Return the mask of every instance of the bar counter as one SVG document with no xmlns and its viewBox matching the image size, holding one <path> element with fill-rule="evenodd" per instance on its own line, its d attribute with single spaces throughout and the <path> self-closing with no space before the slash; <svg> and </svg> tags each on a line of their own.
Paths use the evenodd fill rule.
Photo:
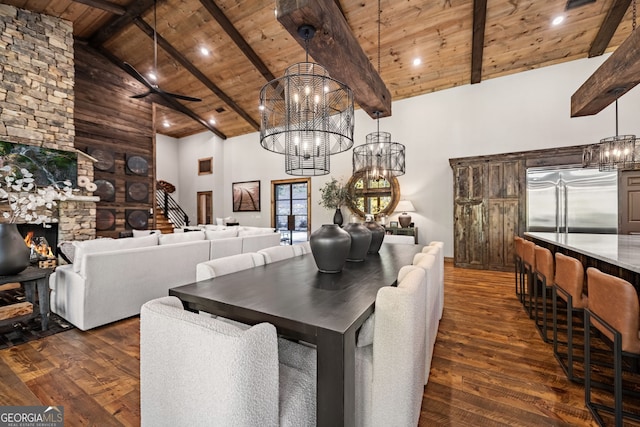
<svg viewBox="0 0 640 427">
<path fill-rule="evenodd" d="M 524 232 L 525 238 L 532 241 L 540 246 L 546 247 L 554 253 L 559 252 L 579 259 L 585 267 L 595 267 L 606 273 L 620 277 L 632 283 L 640 294 L 640 235 L 594 234 L 574 233 Z"/>
</svg>

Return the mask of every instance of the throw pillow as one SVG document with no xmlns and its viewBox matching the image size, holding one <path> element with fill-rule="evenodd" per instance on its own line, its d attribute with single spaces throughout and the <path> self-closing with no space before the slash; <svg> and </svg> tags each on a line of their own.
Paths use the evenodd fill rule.
<svg viewBox="0 0 640 427">
<path fill-rule="evenodd" d="M 73 264 L 74 260 L 75 251 L 75 247 L 72 241 L 63 241 L 58 244 L 58 252 L 65 262 L 70 263 L 68 264 Z"/>
</svg>

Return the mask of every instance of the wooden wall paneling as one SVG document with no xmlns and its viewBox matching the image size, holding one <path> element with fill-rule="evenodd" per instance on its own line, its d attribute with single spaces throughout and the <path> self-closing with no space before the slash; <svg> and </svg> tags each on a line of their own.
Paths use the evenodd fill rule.
<svg viewBox="0 0 640 427">
<path fill-rule="evenodd" d="M 118 237 L 120 231 L 127 229 L 127 213 L 140 211 L 148 214 L 153 207 L 153 199 L 151 190 L 155 181 L 153 107 L 149 100 L 131 99 L 131 95 L 143 91 L 144 87 L 93 49 L 82 42 L 76 41 L 74 46 L 76 74 L 75 89 L 76 98 L 74 122 L 76 129 L 75 146 L 83 151 L 100 150 L 110 153 L 113 157 L 113 167 L 108 170 L 95 169 L 94 180 L 102 179 L 111 182 L 115 189 L 113 199 L 98 202 L 96 208 L 106 210 L 115 216 L 113 229 L 96 231 L 98 236 L 111 237 Z M 147 162 L 147 172 L 141 175 L 132 175 L 126 166 L 127 157 L 138 156 Z M 135 192 L 139 200 L 126 195 L 132 184 L 149 188 L 149 196 L 145 198 L 141 196 L 139 190 Z"/>
</svg>

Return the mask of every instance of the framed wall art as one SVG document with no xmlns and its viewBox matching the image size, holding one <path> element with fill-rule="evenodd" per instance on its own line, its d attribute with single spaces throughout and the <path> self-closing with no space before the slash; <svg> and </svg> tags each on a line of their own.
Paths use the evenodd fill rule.
<svg viewBox="0 0 640 427">
<path fill-rule="evenodd" d="M 247 181 L 245 182 L 237 182 L 232 184 L 233 212 L 243 212 L 260 211 L 260 181 Z"/>
</svg>

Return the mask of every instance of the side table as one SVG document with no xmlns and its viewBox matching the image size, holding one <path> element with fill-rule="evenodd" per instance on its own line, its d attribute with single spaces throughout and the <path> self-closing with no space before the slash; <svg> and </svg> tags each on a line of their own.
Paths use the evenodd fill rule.
<svg viewBox="0 0 640 427">
<path fill-rule="evenodd" d="M 385 226 L 385 233 L 392 235 L 405 235 L 414 237 L 415 244 L 418 244 L 418 227 L 411 227 L 405 228 L 393 227 Z"/>
<path fill-rule="evenodd" d="M 0 276 L 0 284 L 15 282 L 19 282 L 24 286 L 26 300 L 35 305 L 35 292 L 37 289 L 38 297 L 38 304 L 41 317 L 41 325 L 43 331 L 48 329 L 48 325 L 50 309 L 48 278 L 54 269 L 47 269 L 30 266 L 18 274 L 5 276 Z"/>
</svg>

